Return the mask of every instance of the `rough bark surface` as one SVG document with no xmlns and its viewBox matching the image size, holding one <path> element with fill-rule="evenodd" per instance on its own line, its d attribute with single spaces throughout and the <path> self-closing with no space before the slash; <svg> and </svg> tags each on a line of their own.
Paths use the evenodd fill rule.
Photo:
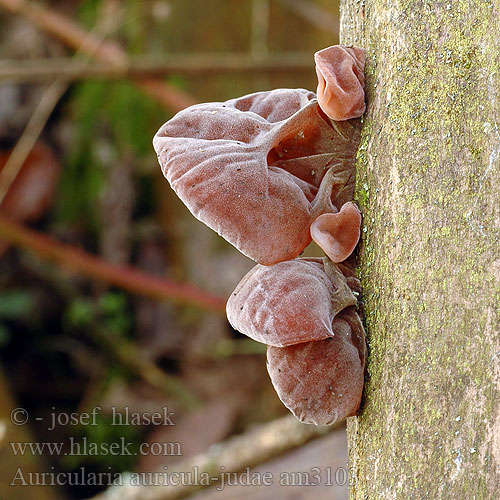
<svg viewBox="0 0 500 500">
<path fill-rule="evenodd" d="M 500 0 L 427 1 L 423 0 L 342 0 L 341 42 L 368 48 L 366 73 L 368 105 L 357 162 L 357 199 L 364 215 L 360 267 L 370 352 L 363 410 L 360 417 L 348 419 L 352 499 L 497 499 L 500 491 L 500 55 Z"/>
</svg>

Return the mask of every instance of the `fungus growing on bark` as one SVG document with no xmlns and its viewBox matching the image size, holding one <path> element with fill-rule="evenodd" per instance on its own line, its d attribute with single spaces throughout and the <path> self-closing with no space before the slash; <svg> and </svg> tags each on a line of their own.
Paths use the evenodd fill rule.
<svg viewBox="0 0 500 500">
<path fill-rule="evenodd" d="M 346 260 L 354 249 L 358 242 L 360 237 L 361 213 L 354 203 L 348 202 L 342 206 L 340 212 L 336 213 L 326 213 L 319 216 L 311 225 L 310 230 L 312 238 L 332 261 L 337 263 Z"/>
<path fill-rule="evenodd" d="M 356 413 L 361 399 L 366 352 L 363 327 L 355 308 L 356 300 L 350 287 L 357 288 L 357 283 L 347 268 L 338 266 L 327 259 L 311 258 L 284 262 L 268 267 L 257 265 L 247 274 L 236 288 L 227 303 L 227 317 L 234 328 L 256 340 L 268 345 L 268 370 L 274 386 L 281 400 L 300 421 L 320 425 L 326 425 Z"/>
<path fill-rule="evenodd" d="M 286 346 L 308 341 L 321 340 L 335 335 L 331 327 L 334 316 L 346 307 L 356 305 L 356 300 L 344 276 L 337 266 L 322 259 L 299 259 L 282 262 L 272 266 L 258 265 L 251 269 L 236 287 L 227 302 L 226 311 L 229 322 L 235 329 L 259 342 L 278 347 Z"/>
<path fill-rule="evenodd" d="M 354 307 L 348 307 L 334 318 L 331 326 L 334 336 L 323 340 L 301 343 L 281 348 L 268 345 L 267 352 L 267 366 L 274 388 L 283 403 L 301 422 L 318 425 L 329 425 L 356 414 L 359 408 L 362 395 L 366 352 L 363 326 Z"/>
<path fill-rule="evenodd" d="M 317 51 L 314 56 L 318 81 L 317 94 L 320 107 L 332 120 L 339 121 L 361 117 L 365 110 L 364 75 L 365 50 L 357 47 L 345 47 L 337 45 Z"/>
<path fill-rule="evenodd" d="M 319 108 L 315 94 L 303 89 L 279 89 L 253 94 L 224 102 L 195 105 L 182 111 L 160 128 L 153 141 L 163 172 L 172 187 L 194 216 L 216 231 L 244 254 L 262 264 L 269 265 L 297 257 L 311 241 L 309 227 L 313 220 L 323 213 L 334 211 L 353 197 L 354 181 L 354 158 L 359 140 L 360 121 L 332 123 Z M 320 188 L 327 171 L 330 176 Z"/>
<path fill-rule="evenodd" d="M 252 94 L 228 101 L 196 105 L 182 111 L 159 129 L 153 143 L 165 176 L 174 190 L 196 218 L 205 223 L 246 255 L 259 263 L 241 281 L 227 302 L 227 317 L 234 328 L 268 346 L 268 372 L 281 400 L 301 422 L 317 424 L 330 424 L 356 413 L 361 401 L 366 352 L 363 327 L 355 307 L 357 302 L 353 292 L 359 292 L 359 282 L 347 266 L 334 264 L 348 258 L 358 241 L 361 216 L 352 201 L 354 190 L 354 160 L 360 137 L 360 120 L 353 120 L 364 113 L 364 50 L 335 46 L 314 54 L 319 82 L 318 95 L 303 89 L 280 89 Z M 295 259 L 311 241 L 311 235 L 331 258 Z"/>
</svg>

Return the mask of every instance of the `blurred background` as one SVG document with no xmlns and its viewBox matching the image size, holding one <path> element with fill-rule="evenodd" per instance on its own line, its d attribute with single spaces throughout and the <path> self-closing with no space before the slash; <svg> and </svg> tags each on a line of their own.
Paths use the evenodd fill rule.
<svg viewBox="0 0 500 500">
<path fill-rule="evenodd" d="M 35 2 L 0 0 L 0 499 L 87 499 L 105 489 L 103 485 L 22 486 L 20 480 L 11 485 L 17 471 L 86 472 L 152 471 L 207 451 L 210 446 L 288 414 L 272 388 L 266 369 L 265 347 L 233 331 L 224 316 L 225 299 L 254 264 L 191 215 L 164 180 L 150 142 L 158 128 L 178 111 L 196 102 L 225 100 L 258 91 L 282 87 L 316 88 L 313 52 L 338 42 L 338 0 L 74 0 Z M 264 471 L 331 467 L 331 482 L 317 487 L 208 489 L 195 498 L 346 499 L 347 486 L 341 477 L 333 478 L 337 467 L 346 467 L 345 438 L 341 429 L 259 467 Z M 134 449 L 142 443 L 180 443 L 182 453 L 172 456 L 95 453 L 15 453 L 10 442 L 68 442 L 69 437 L 97 445 L 124 440 Z M 176 426 L 128 422 L 121 426 L 112 425 L 112 412 L 160 413 L 167 406 Z M 95 426 L 82 423 L 49 425 L 54 414 L 86 414 L 97 408 Z M 10 414 L 15 407 L 26 410 L 27 424 L 13 425 Z"/>
</svg>

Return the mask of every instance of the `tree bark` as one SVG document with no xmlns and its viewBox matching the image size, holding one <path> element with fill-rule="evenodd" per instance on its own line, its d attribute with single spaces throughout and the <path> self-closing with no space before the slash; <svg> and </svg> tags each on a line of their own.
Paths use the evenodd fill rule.
<svg viewBox="0 0 500 500">
<path fill-rule="evenodd" d="M 367 108 L 358 156 L 356 197 L 365 217 L 360 257 L 360 271 L 370 353 L 362 414 L 348 421 L 348 432 L 352 499 L 496 499 L 500 491 L 500 57 L 500 0 L 439 1 L 419 0 L 341 0 L 341 42 L 367 48 Z"/>
</svg>

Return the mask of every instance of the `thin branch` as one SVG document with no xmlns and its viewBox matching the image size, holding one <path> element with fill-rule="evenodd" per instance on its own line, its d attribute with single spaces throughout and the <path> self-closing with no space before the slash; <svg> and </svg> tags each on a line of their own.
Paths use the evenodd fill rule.
<svg viewBox="0 0 500 500">
<path fill-rule="evenodd" d="M 13 13 L 21 15 L 43 30 L 62 41 L 69 46 L 115 67 L 126 67 L 128 63 L 128 57 L 125 51 L 117 44 L 110 42 L 102 42 L 91 35 L 71 20 L 66 17 L 38 4 L 22 0 L 0 0 L 0 6 L 4 7 Z M 197 102 L 191 95 L 174 87 L 163 81 L 149 78 L 144 79 L 138 78 L 135 83 L 147 93 L 152 96 L 172 111 L 179 111 Z"/>
<path fill-rule="evenodd" d="M 157 474 L 158 485 L 135 485 L 127 484 L 110 488 L 103 493 L 97 495 L 91 500 L 172 500 L 182 498 L 204 487 L 218 486 L 219 474 L 237 472 L 264 462 L 302 445 L 315 438 L 345 425 L 342 423 L 327 427 L 319 427 L 302 424 L 292 416 L 288 415 L 272 422 L 261 425 L 255 429 L 216 445 L 211 446 L 206 452 L 173 466 L 168 466 L 168 471 L 162 470 Z M 208 484 L 196 484 L 193 479 L 189 483 L 189 473 L 194 478 L 194 470 L 199 478 L 205 475 L 214 479 Z M 177 481 L 178 484 L 161 484 L 162 479 L 165 483 L 169 477 L 181 477 L 182 472 L 186 474 L 187 481 Z M 148 482 L 153 482 L 151 476 Z"/>
<path fill-rule="evenodd" d="M 335 15 L 309 0 L 278 0 L 280 4 L 294 11 L 315 26 L 330 32 L 338 37 L 339 29 L 339 16 Z"/>
<path fill-rule="evenodd" d="M 41 99 L 16 145 L 7 160 L 0 174 L 0 204 L 2 203 L 10 188 L 17 176 L 43 130 L 47 122 L 60 99 L 68 88 L 68 84 L 60 79 L 56 79 L 44 92 Z M 99 33 L 100 29 L 99 22 L 91 33 L 84 33 L 84 37 L 81 41 L 73 58 L 83 53 L 87 53 L 87 59 L 91 57 L 95 52 L 99 51 L 105 34 L 104 32 Z M 91 45 L 87 48 L 88 40 L 92 41 Z"/>
<path fill-rule="evenodd" d="M 82 53 L 94 56 L 98 59 L 117 65 L 122 64 L 126 64 L 126 56 L 117 44 L 110 42 L 103 43 L 101 39 L 90 36 L 88 32 L 69 19 L 53 10 L 36 3 L 23 0 L 0 0 L 0 5 L 15 14 L 21 15 L 38 27 L 74 49 L 79 49 Z"/>
<path fill-rule="evenodd" d="M 185 408 L 194 409 L 200 406 L 200 401 L 193 392 L 186 387 L 187 386 L 175 377 L 167 374 L 143 354 L 140 349 L 134 342 L 118 337 L 98 324 L 92 323 L 85 329 L 85 333 L 95 341 L 99 348 L 107 350 L 116 361 L 130 371 L 153 387 L 166 394 L 176 398 L 183 404 Z"/>
<path fill-rule="evenodd" d="M 268 50 L 267 42 L 269 27 L 269 0 L 253 0 L 252 7 L 252 25 L 250 49 L 253 55 L 257 55 L 267 54 Z"/>
<path fill-rule="evenodd" d="M 33 251 L 41 258 L 55 262 L 71 271 L 117 286 L 131 292 L 159 300 L 175 301 L 180 303 L 192 305 L 222 314 L 225 312 L 225 299 L 208 293 L 190 285 L 176 283 L 141 272 L 129 266 L 121 266 L 113 265 L 86 252 L 73 246 L 61 243 L 49 237 L 11 221 L 4 216 L 0 216 L 0 238 L 16 246 Z"/>
<path fill-rule="evenodd" d="M 200 406 L 201 402 L 197 395 L 179 378 L 164 371 L 155 364 L 136 341 L 130 339 L 107 326 L 100 320 L 99 315 L 90 314 L 71 321 L 71 333 L 84 335 L 92 341 L 98 348 L 105 361 L 112 359 L 129 373 L 135 376 L 165 394 L 176 398 L 177 402 L 187 409 L 194 409 Z M 31 260 L 28 264 L 35 275 L 50 283 L 51 287 L 69 303 L 81 298 L 81 293 L 76 284 L 69 281 L 62 276 L 59 269 L 55 269 L 39 261 Z M 102 372 L 103 363 L 94 363 L 91 367 L 90 380 L 89 384 L 96 383 L 95 377 L 101 381 L 105 379 Z M 87 388 L 79 404 L 81 413 L 92 403 Z M 89 352 L 88 357 L 93 355 Z"/>
<path fill-rule="evenodd" d="M 262 73 L 308 71 L 313 71 L 313 60 L 311 54 L 299 52 L 287 52 L 263 57 L 236 53 L 212 54 L 173 54 L 166 57 L 156 57 L 146 56 L 131 58 L 127 65 L 117 66 L 101 63 L 86 63 L 70 58 L 57 58 L 23 61 L 11 61 L 5 60 L 0 62 L 0 81 L 6 81 L 18 83 L 33 83 L 58 78 L 67 82 L 82 79 L 105 79 L 149 77 L 176 74 L 199 76 L 206 76 L 211 74 L 232 73 Z"/>
<path fill-rule="evenodd" d="M 67 88 L 67 84 L 58 79 L 45 90 L 40 101 L 21 136 L 7 160 L 3 168 L 0 173 L 0 204 L 2 203 L 10 187 L 14 181 L 33 148 L 52 112 Z"/>
</svg>

